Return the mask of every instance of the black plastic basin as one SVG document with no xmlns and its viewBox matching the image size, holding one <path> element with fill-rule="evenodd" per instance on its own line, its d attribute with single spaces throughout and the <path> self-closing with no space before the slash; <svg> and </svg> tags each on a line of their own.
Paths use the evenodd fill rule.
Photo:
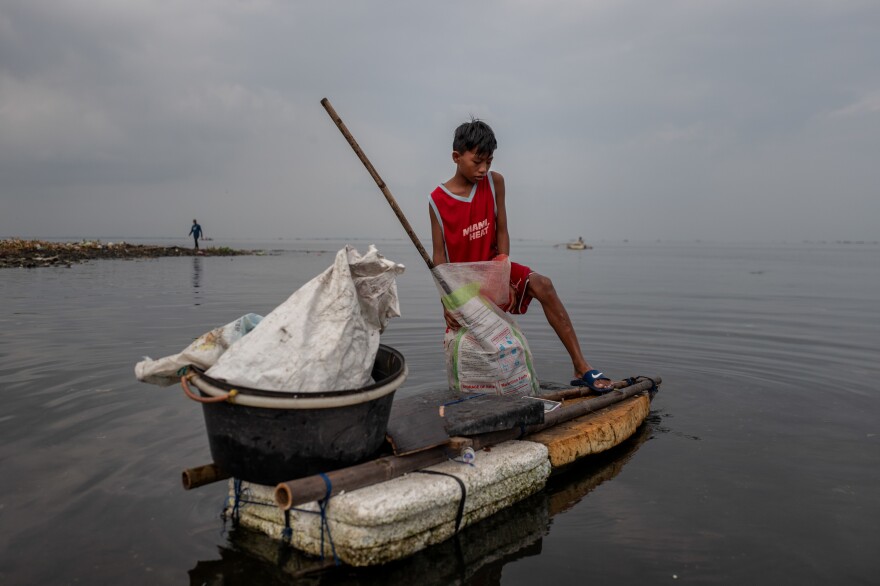
<svg viewBox="0 0 880 586">
<path fill-rule="evenodd" d="M 216 396 L 235 388 L 238 392 L 234 402 L 203 403 L 203 410 L 212 458 L 221 469 L 236 478 L 260 484 L 270 485 L 356 464 L 371 458 L 379 451 L 383 443 L 395 391 L 407 377 L 403 355 L 389 346 L 380 345 L 372 372 L 375 383 L 361 389 L 320 392 L 316 393 L 267 391 L 234 386 L 209 378 L 196 368 L 192 382 L 203 396 Z"/>
</svg>

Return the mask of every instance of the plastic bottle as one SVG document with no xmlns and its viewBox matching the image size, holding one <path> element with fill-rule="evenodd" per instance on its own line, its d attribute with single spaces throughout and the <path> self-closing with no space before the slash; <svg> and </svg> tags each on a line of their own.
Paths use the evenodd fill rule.
<svg viewBox="0 0 880 586">
<path fill-rule="evenodd" d="M 465 447 L 461 452 L 461 459 L 464 463 L 468 464 L 473 465 L 475 458 L 475 451 L 470 447 Z"/>
</svg>

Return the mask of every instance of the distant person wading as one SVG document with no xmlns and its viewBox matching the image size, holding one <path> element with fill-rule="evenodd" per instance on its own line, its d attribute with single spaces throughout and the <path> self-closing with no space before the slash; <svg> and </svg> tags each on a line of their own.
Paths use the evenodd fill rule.
<svg viewBox="0 0 880 586">
<path fill-rule="evenodd" d="M 203 237 L 203 232 L 201 226 L 198 224 L 196 219 L 193 219 L 193 224 L 190 231 L 189 235 L 192 235 L 194 239 L 195 249 L 198 250 L 199 248 L 199 239 Z"/>
</svg>

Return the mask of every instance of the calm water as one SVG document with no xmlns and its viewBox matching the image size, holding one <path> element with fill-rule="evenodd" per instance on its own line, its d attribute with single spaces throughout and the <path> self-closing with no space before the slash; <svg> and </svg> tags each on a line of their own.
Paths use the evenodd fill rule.
<svg viewBox="0 0 880 586">
<path fill-rule="evenodd" d="M 664 382 L 647 425 L 616 451 L 553 479 L 544 492 L 464 532 L 456 548 L 452 541 L 379 571 L 329 571 L 311 578 L 306 583 L 471 584 L 602 583 L 876 583 L 879 570 L 880 390 L 880 247 L 873 245 L 745 245 L 597 243 L 595 250 L 575 252 L 536 242 L 515 242 L 513 257 L 552 277 L 572 316 L 590 362 L 614 376 L 661 374 Z M 180 487 L 180 470 L 210 461 L 201 410 L 175 387 L 163 389 L 136 382 L 132 367 L 141 357 L 174 354 L 200 334 L 250 311 L 265 314 L 330 264 L 342 241 L 282 242 L 214 242 L 235 247 L 278 249 L 271 256 L 94 262 L 69 268 L 0 271 L 0 471 L 0 584 L 290 584 L 285 568 L 297 566 L 297 557 L 251 535 L 230 531 L 219 518 L 225 495 L 223 483 L 185 493 Z M 382 340 L 404 352 L 411 374 L 401 393 L 413 393 L 444 385 L 441 308 L 428 273 L 407 241 L 378 242 L 383 254 L 409 267 L 399 281 L 403 317 L 393 320 Z M 571 373 L 567 357 L 535 304 L 521 320 L 541 378 L 565 382 Z"/>
</svg>

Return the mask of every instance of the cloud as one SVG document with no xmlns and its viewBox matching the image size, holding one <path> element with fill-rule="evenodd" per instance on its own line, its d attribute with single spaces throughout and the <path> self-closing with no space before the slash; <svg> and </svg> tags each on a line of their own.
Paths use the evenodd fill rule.
<svg viewBox="0 0 880 586">
<path fill-rule="evenodd" d="M 865 115 L 872 115 L 880 112 L 880 90 L 875 90 L 863 96 L 852 103 L 844 107 L 830 113 L 831 118 L 838 117 L 853 117 Z"/>
<path fill-rule="evenodd" d="M 873 230 L 863 219 L 880 213 L 864 190 L 880 178 L 865 153 L 877 152 L 878 67 L 880 16 L 873 3 L 847 0 L 794 2 L 602 1 L 401 3 L 392 1 L 324 3 L 71 0 L 60 4 L 7 0 L 0 8 L 0 170 L 2 178 L 0 233 L 100 233 L 107 228 L 137 235 L 149 219 L 149 234 L 176 233 L 162 216 L 170 208 L 203 218 L 211 234 L 401 235 L 374 184 L 317 102 L 328 95 L 423 237 L 427 237 L 426 194 L 454 172 L 449 157 L 452 129 L 471 114 L 487 120 L 499 135 L 498 167 L 508 178 L 515 237 L 555 238 L 560 231 L 577 235 L 586 217 L 598 238 L 620 238 L 624 229 L 651 239 L 669 237 L 765 238 L 771 226 L 790 235 L 816 231 L 809 214 L 792 214 L 793 206 L 824 205 L 831 190 L 838 205 L 825 215 L 823 229 L 837 233 Z M 725 218 L 760 218 L 757 222 L 726 226 Z"/>
</svg>

